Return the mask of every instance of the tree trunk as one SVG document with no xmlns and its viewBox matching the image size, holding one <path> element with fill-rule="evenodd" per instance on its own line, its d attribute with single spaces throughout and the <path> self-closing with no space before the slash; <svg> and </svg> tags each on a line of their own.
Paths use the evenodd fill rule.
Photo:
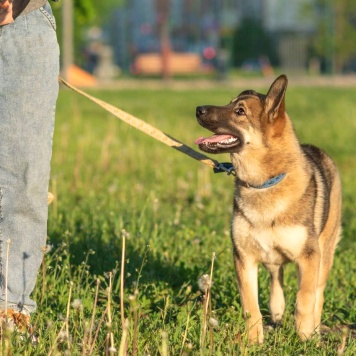
<svg viewBox="0 0 356 356">
<path fill-rule="evenodd" d="M 162 67 L 161 65 L 162 70 L 161 74 L 163 79 L 167 80 L 171 77 L 169 62 L 170 54 L 171 50 L 170 46 L 169 27 L 169 0 L 156 0 L 157 22 L 159 36 L 160 42 L 160 47 L 161 59 Z"/>
</svg>

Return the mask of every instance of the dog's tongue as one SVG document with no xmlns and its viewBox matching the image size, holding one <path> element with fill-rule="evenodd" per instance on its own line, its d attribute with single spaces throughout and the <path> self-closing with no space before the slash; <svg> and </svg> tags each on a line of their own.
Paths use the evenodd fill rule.
<svg viewBox="0 0 356 356">
<path fill-rule="evenodd" d="M 195 144 L 200 145 L 198 144 L 207 143 L 212 143 L 224 141 L 229 139 L 233 137 L 232 135 L 214 135 L 208 138 L 200 137 L 195 140 Z"/>
</svg>

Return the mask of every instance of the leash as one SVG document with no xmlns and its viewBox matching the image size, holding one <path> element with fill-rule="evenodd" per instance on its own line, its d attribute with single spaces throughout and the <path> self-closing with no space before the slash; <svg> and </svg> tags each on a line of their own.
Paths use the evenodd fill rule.
<svg viewBox="0 0 356 356">
<path fill-rule="evenodd" d="M 61 77 L 58 80 L 69 88 L 100 106 L 105 110 L 126 123 L 148 135 L 161 142 L 211 167 L 214 171 L 214 173 L 219 173 L 224 172 L 230 175 L 236 175 L 235 171 L 231 163 L 221 163 L 208 157 L 201 153 L 194 150 L 188 146 L 140 119 L 124 111 L 81 90 L 70 84 Z"/>
</svg>

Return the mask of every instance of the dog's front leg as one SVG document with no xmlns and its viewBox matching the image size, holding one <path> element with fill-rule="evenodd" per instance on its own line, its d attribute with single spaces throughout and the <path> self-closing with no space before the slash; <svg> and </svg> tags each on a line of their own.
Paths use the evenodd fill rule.
<svg viewBox="0 0 356 356">
<path fill-rule="evenodd" d="M 269 305 L 272 321 L 275 323 L 281 322 L 285 307 L 285 300 L 283 290 L 283 266 L 275 264 L 265 264 L 266 269 L 270 272 L 271 277 L 270 288 L 270 301 Z"/>
<path fill-rule="evenodd" d="M 234 259 L 240 295 L 244 318 L 245 318 L 248 332 L 248 340 L 252 343 L 263 343 L 263 336 L 262 315 L 261 315 L 258 303 L 258 263 L 253 259 L 245 256 L 241 258 L 236 250 L 234 254 Z"/>
<path fill-rule="evenodd" d="M 307 339 L 313 335 L 316 327 L 315 322 L 314 311 L 316 299 L 316 292 L 319 272 L 320 256 L 320 251 L 315 249 L 310 254 L 302 256 L 297 260 L 299 284 L 299 289 L 296 300 L 295 323 L 296 329 L 299 336 L 303 341 Z"/>
</svg>

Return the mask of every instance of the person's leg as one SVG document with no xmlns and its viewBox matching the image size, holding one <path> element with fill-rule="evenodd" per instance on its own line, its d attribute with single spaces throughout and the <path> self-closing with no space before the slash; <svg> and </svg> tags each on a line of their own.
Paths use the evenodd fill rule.
<svg viewBox="0 0 356 356">
<path fill-rule="evenodd" d="M 46 245 L 47 229 L 47 199 L 55 108 L 58 92 L 59 50 L 54 27 L 54 19 L 49 13 L 51 9 L 46 7 L 47 12 L 42 8 L 17 18 L 13 23 L 0 28 L 0 309 L 5 309 L 5 299 L 9 308 L 30 314 L 36 307 L 36 303 L 30 299 L 30 294 L 35 286 L 38 269 L 42 260 L 42 248 Z M 7 246 L 9 246 L 9 252 L 7 257 Z"/>
</svg>

